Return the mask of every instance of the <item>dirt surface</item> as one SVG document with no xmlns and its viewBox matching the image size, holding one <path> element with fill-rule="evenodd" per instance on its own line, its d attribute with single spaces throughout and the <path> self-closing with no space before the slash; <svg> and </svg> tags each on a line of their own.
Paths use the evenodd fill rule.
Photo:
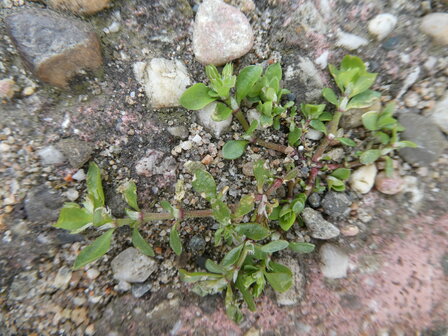
<svg viewBox="0 0 448 336">
<path fill-rule="evenodd" d="M 305 278 L 302 301 L 296 306 L 277 306 L 275 294 L 270 290 L 259 300 L 257 313 L 248 312 L 241 326 L 229 321 L 224 313 L 223 298 L 219 296 L 200 298 L 177 278 L 177 267 L 197 268 L 219 251 L 213 250 L 213 220 L 186 220 L 181 227 L 182 239 L 187 247 L 195 235 L 202 238 L 206 246 L 198 252 L 192 244 L 179 259 L 168 247 L 168 222 L 149 224 L 144 229 L 145 238 L 155 247 L 158 269 L 145 284 L 149 290 L 136 285 L 124 293 L 113 278 L 110 261 L 131 244 L 128 229 L 122 228 L 106 256 L 82 270 L 72 272 L 70 268 L 77 254 L 97 234 L 89 230 L 86 235 L 72 235 L 52 227 L 62 202 L 67 200 L 67 191 L 75 190 L 83 197 L 85 184 L 69 178 L 79 169 L 66 162 L 56 165 L 43 165 L 38 153 L 40 149 L 68 138 L 76 140 L 68 152 L 78 150 L 76 141 L 88 141 L 94 150 L 87 158 L 98 163 L 103 172 L 107 205 L 115 216 L 123 215 L 125 205 L 116 189 L 125 181 L 133 178 L 137 183 L 140 203 L 144 209 L 153 210 L 158 200 L 172 198 L 173 186 L 159 178 L 136 175 L 135 165 L 151 148 L 176 158 L 178 178 L 192 179 L 181 167 L 188 160 L 200 160 L 210 153 L 216 158 L 209 171 L 221 177 L 220 186 L 230 185 L 229 203 L 254 186 L 242 172 L 244 160 L 224 161 L 217 154 L 225 141 L 241 130 L 235 121 L 230 132 L 217 139 L 196 123 L 195 114 L 182 108 L 150 109 L 143 89 L 134 76 L 132 64 L 156 57 L 183 60 L 194 82 L 205 81 L 203 66 L 196 62 L 192 50 L 192 26 L 198 4 L 192 0 L 126 0 L 113 2 L 110 8 L 88 17 L 82 17 L 100 36 L 104 60 L 104 69 L 97 73 L 84 73 L 73 79 L 69 90 L 61 90 L 42 84 L 27 69 L 5 32 L 4 17 L 26 7 L 45 8 L 38 3 L 3 0 L 0 5 L 0 79 L 13 78 L 18 88 L 12 99 L 4 99 L 0 106 L 0 181 L 0 335 L 367 335 L 448 335 L 448 152 L 427 167 L 411 166 L 398 157 L 400 175 L 415 177 L 413 187 L 395 196 L 388 196 L 374 190 L 362 197 L 354 195 L 350 215 L 333 223 L 341 227 L 347 224 L 357 225 L 361 231 L 355 236 L 334 239 L 350 256 L 347 278 L 328 280 L 321 275 L 318 252 L 303 256 L 288 254 L 282 256 L 296 259 Z M 375 88 L 389 101 L 397 97 L 410 73 L 418 66 L 421 70 L 417 79 L 397 100 L 399 114 L 416 113 L 426 116 L 448 91 L 448 49 L 435 43 L 417 29 L 422 17 L 431 12 L 448 12 L 448 5 L 442 1 L 422 1 L 266 0 L 254 1 L 255 8 L 247 10 L 248 0 L 231 0 L 231 4 L 243 9 L 254 30 L 256 43 L 250 53 L 234 62 L 237 70 L 246 65 L 280 60 L 286 77 L 285 86 L 292 91 L 298 103 L 321 101 L 320 92 L 323 85 L 331 85 L 329 73 L 315 66 L 311 71 L 303 64 L 312 63 L 325 51 L 329 51 L 329 63 L 337 63 L 348 51 L 336 46 L 338 29 L 368 38 L 368 45 L 351 52 L 369 63 L 369 70 L 379 73 Z M 393 13 L 398 19 L 397 27 L 384 41 L 377 41 L 368 35 L 367 24 L 377 13 Z M 190 137 L 199 134 L 204 141 L 190 150 L 172 154 L 173 149 L 183 141 L 168 132 L 171 126 L 184 126 Z M 278 154 L 250 146 L 249 155 L 258 154 L 274 162 Z M 193 208 L 207 206 L 196 196 L 186 196 L 185 204 Z M 106 32 L 113 22 L 121 24 L 118 33 Z M 418 96 L 418 104 L 405 103 L 412 93 Z M 275 139 L 284 136 L 266 132 L 265 136 Z M 31 96 L 23 93 L 28 86 L 35 89 Z M 436 58 L 435 66 L 424 66 Z M 137 299 L 139 289 L 145 293 Z"/>
</svg>

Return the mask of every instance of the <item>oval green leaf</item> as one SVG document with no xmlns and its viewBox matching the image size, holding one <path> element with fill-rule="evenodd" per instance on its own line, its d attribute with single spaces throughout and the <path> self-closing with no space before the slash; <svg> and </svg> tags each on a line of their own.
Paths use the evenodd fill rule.
<svg viewBox="0 0 448 336">
<path fill-rule="evenodd" d="M 237 78 L 236 83 L 236 96 L 238 104 L 245 98 L 250 91 L 261 75 L 263 70 L 260 65 L 253 65 L 245 68 L 240 72 Z"/>
<path fill-rule="evenodd" d="M 288 247 L 289 245 L 289 243 L 287 241 L 283 240 L 276 240 L 278 241 L 273 241 L 261 247 L 261 250 L 266 253 L 273 253 L 284 249 Z"/>
<path fill-rule="evenodd" d="M 371 164 L 372 163 L 376 161 L 381 155 L 381 150 L 375 150 L 371 149 L 373 150 L 368 150 L 362 153 L 360 157 L 360 162 L 365 165 Z"/>
<path fill-rule="evenodd" d="M 178 232 L 175 226 L 173 226 L 170 233 L 170 246 L 176 254 L 176 255 L 180 255 L 182 252 L 182 244 L 179 233 Z"/>
<path fill-rule="evenodd" d="M 248 143 L 248 141 L 244 140 L 232 140 L 227 142 L 224 146 L 222 150 L 223 156 L 226 159 L 233 160 L 238 158 L 242 156 Z"/>
<path fill-rule="evenodd" d="M 270 232 L 270 230 L 257 223 L 247 223 L 243 224 L 240 224 L 235 227 L 236 231 L 240 234 L 244 235 L 248 238 L 254 240 L 260 240 L 264 239 L 269 236 Z"/>
<path fill-rule="evenodd" d="M 298 253 L 309 253 L 315 250 L 315 245 L 310 243 L 302 242 L 290 242 L 288 247 L 291 250 Z"/>
<path fill-rule="evenodd" d="M 216 97 L 211 97 L 208 93 L 210 90 L 205 84 L 201 83 L 197 83 L 192 86 L 185 91 L 182 95 L 179 102 L 185 108 L 191 110 L 197 110 L 201 109 L 210 103 L 216 100 Z"/>
<path fill-rule="evenodd" d="M 216 184 L 212 175 L 206 171 L 198 169 L 194 172 L 194 176 L 192 182 L 193 189 L 204 197 L 204 198 L 209 199 L 216 197 Z"/>
</svg>

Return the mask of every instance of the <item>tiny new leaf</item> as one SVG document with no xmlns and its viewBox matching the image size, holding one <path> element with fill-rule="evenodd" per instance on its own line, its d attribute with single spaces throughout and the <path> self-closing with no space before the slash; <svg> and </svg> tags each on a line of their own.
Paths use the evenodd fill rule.
<svg viewBox="0 0 448 336">
<path fill-rule="evenodd" d="M 128 182 L 125 189 L 123 193 L 123 196 L 128 205 L 132 208 L 137 211 L 141 211 L 138 205 L 137 200 L 136 186 L 135 182 L 131 181 L 129 182 Z"/>
<path fill-rule="evenodd" d="M 177 255 L 179 256 L 182 252 L 182 244 L 179 233 L 178 232 L 176 228 L 176 226 L 173 226 L 170 232 L 170 241 L 169 239 L 170 246 L 176 254 Z"/>
<path fill-rule="evenodd" d="M 249 142 L 245 140 L 230 140 L 224 145 L 222 150 L 223 156 L 226 159 L 233 160 L 238 158 L 243 155 L 244 152 L 246 147 Z"/>
<path fill-rule="evenodd" d="M 101 180 L 101 172 L 97 164 L 93 162 L 90 162 L 86 180 L 88 195 L 90 195 L 92 199 L 94 204 L 94 208 L 96 208 L 104 206 L 105 199 Z"/>
<path fill-rule="evenodd" d="M 197 169 L 194 173 L 194 176 L 192 182 L 193 189 L 200 194 L 205 198 L 209 200 L 216 197 L 216 184 L 212 175 L 206 171 Z"/>
<path fill-rule="evenodd" d="M 260 65 L 253 65 L 245 68 L 241 71 L 237 77 L 236 84 L 236 98 L 238 104 L 245 98 L 250 91 L 261 75 L 263 70 Z"/>
<path fill-rule="evenodd" d="M 243 216 L 247 214 L 253 210 L 255 205 L 255 197 L 252 195 L 243 195 L 241 198 L 239 203 L 236 209 L 233 214 L 233 218 L 238 218 Z"/>
<path fill-rule="evenodd" d="M 362 153 L 360 157 L 360 162 L 365 165 L 371 164 L 372 163 L 376 161 L 381 155 L 381 150 L 380 150 L 370 149 L 372 150 L 368 150 Z"/>
</svg>

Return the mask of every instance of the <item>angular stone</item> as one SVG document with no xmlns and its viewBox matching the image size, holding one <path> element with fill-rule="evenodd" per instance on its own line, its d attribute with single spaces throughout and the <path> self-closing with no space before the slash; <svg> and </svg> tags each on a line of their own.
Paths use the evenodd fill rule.
<svg viewBox="0 0 448 336">
<path fill-rule="evenodd" d="M 70 79 L 81 70 L 97 70 L 102 64 L 102 59 L 99 40 L 94 31 L 90 29 L 88 25 L 79 20 L 68 18 L 49 10 L 25 9 L 9 16 L 5 20 L 7 31 L 17 49 L 25 62 L 40 80 L 57 87 L 66 88 Z"/>
<path fill-rule="evenodd" d="M 400 115 L 399 120 L 400 124 L 405 127 L 405 131 L 401 135 L 402 140 L 410 140 L 417 144 L 418 148 L 404 148 L 399 151 L 400 156 L 406 161 L 411 164 L 418 164 L 423 166 L 427 166 L 434 161 L 437 160 L 447 146 L 447 142 L 441 131 L 438 128 L 432 121 L 422 116 L 411 113 L 404 114 Z"/>
<path fill-rule="evenodd" d="M 286 266 L 292 271 L 293 275 L 293 285 L 287 291 L 282 293 L 275 291 L 277 303 L 280 305 L 287 305 L 285 306 L 295 305 L 299 304 L 304 294 L 305 290 L 305 278 L 298 262 L 294 258 L 290 257 L 283 257 L 276 261 L 276 262 Z"/>
<path fill-rule="evenodd" d="M 110 0 L 47 0 L 44 2 L 53 8 L 64 10 L 68 10 L 74 13 L 82 15 L 89 15 L 94 14 L 108 7 Z"/>
<path fill-rule="evenodd" d="M 81 168 L 90 158 L 94 148 L 92 144 L 88 142 L 83 141 L 73 138 L 69 138 L 65 139 L 62 139 L 54 146 L 58 149 L 63 153 L 65 157 L 67 157 L 70 164 L 73 168 Z"/>
<path fill-rule="evenodd" d="M 227 130 L 230 126 L 232 122 L 232 116 L 225 120 L 221 121 L 214 121 L 212 118 L 212 114 L 214 113 L 216 106 L 216 102 L 212 102 L 206 106 L 202 109 L 197 111 L 198 119 L 199 119 L 199 123 L 209 131 L 217 138 Z"/>
<path fill-rule="evenodd" d="M 249 22 L 245 15 L 238 9 L 232 6 L 226 4 L 220 0 L 205 0 L 199 7 L 195 20 L 193 35 L 193 51 L 198 61 L 203 64 L 207 64 L 222 65 L 245 55 L 252 47 L 254 39 L 254 35 Z"/>
<path fill-rule="evenodd" d="M 160 151 L 149 149 L 146 153 L 145 157 L 141 158 L 136 164 L 135 169 L 137 174 L 143 176 L 147 177 L 151 177 L 156 180 L 159 187 L 163 187 L 175 181 L 176 175 L 176 171 L 177 165 L 175 159 L 171 157 Z"/>
<path fill-rule="evenodd" d="M 302 217 L 307 227 L 311 232 L 310 234 L 312 238 L 326 240 L 334 238 L 339 236 L 340 232 L 338 228 L 331 223 L 325 220 L 319 212 L 311 208 L 305 208 L 302 212 Z"/>
<path fill-rule="evenodd" d="M 321 271 L 324 277 L 336 279 L 337 278 L 342 278 L 346 277 L 349 264 L 349 257 L 342 249 L 335 245 L 330 243 L 326 243 L 320 248 L 319 252 L 321 260 Z"/>
<path fill-rule="evenodd" d="M 337 218 L 343 217 L 347 215 L 350 211 L 349 205 L 350 206 L 352 202 L 349 198 L 345 193 L 339 192 L 330 191 L 326 193 L 326 194 L 321 204 L 323 208 L 325 214 L 329 215 L 330 217 Z"/>
<path fill-rule="evenodd" d="M 145 281 L 157 268 L 157 264 L 155 260 L 143 254 L 136 249 L 131 247 L 122 252 L 112 260 L 111 265 L 114 275 L 114 279 L 125 281 L 131 283 L 137 282 L 140 283 Z"/>
<path fill-rule="evenodd" d="M 63 154 L 54 146 L 53 145 L 49 145 L 37 151 L 37 153 L 41 159 L 42 164 L 45 165 L 60 165 L 64 163 L 65 162 L 65 158 Z"/>
<path fill-rule="evenodd" d="M 59 214 L 59 210 L 62 205 L 62 201 L 63 199 L 59 193 L 54 192 L 49 189 L 44 185 L 40 186 L 34 187 L 28 194 L 25 200 L 25 209 L 29 221 L 34 222 L 48 223 L 57 220 Z"/>
<path fill-rule="evenodd" d="M 344 128 L 354 128 L 358 127 L 362 125 L 362 115 L 368 112 L 372 111 L 379 112 L 381 108 L 381 102 L 377 99 L 372 105 L 366 108 L 354 109 L 350 109 L 346 111 L 343 115 L 341 119 L 341 126 Z"/>
<path fill-rule="evenodd" d="M 448 45 L 448 13 L 432 13 L 427 15 L 423 18 L 420 26 L 420 30 L 427 35 L 431 36 L 435 42 L 444 45 Z"/>
<path fill-rule="evenodd" d="M 431 118 L 434 123 L 438 125 L 441 130 L 447 134 L 448 134 L 448 94 L 437 103 L 434 109 L 431 113 Z"/>
</svg>

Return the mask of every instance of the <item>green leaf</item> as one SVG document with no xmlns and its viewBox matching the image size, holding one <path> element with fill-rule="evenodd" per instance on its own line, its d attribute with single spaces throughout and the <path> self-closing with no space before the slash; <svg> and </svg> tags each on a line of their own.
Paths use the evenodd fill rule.
<svg viewBox="0 0 448 336">
<path fill-rule="evenodd" d="M 315 250 L 315 245 L 310 243 L 302 242 L 290 242 L 288 248 L 289 246 L 289 249 L 295 252 L 302 253 L 309 253 Z"/>
<path fill-rule="evenodd" d="M 96 208 L 93 213 L 93 219 L 92 223 L 93 225 L 98 227 L 103 225 L 107 223 L 109 223 L 113 221 L 113 219 L 110 215 L 106 208 L 102 207 L 100 208 Z"/>
<path fill-rule="evenodd" d="M 288 231 L 294 223 L 296 219 L 296 215 L 294 212 L 290 212 L 289 214 L 280 218 L 279 223 L 280 227 L 285 231 Z"/>
<path fill-rule="evenodd" d="M 209 280 L 203 281 L 197 284 L 192 290 L 195 293 L 201 296 L 212 295 L 219 293 L 225 289 L 227 285 L 227 280 L 221 276 L 220 277 L 220 278 L 213 280 Z"/>
<path fill-rule="evenodd" d="M 336 191 L 341 192 L 345 190 L 345 183 L 339 179 L 333 176 L 328 176 L 327 179 L 328 188 L 331 190 L 332 189 Z"/>
<path fill-rule="evenodd" d="M 293 274 L 291 270 L 286 266 L 272 261 L 270 261 L 269 264 L 269 269 L 276 273 L 283 273 L 288 274 L 292 276 Z"/>
<path fill-rule="evenodd" d="M 292 277 L 290 274 L 284 273 L 272 273 L 264 272 L 265 276 L 267 280 L 274 290 L 278 291 L 279 292 L 286 292 L 292 285 Z"/>
<path fill-rule="evenodd" d="M 370 149 L 372 150 L 368 150 L 362 153 L 360 157 L 360 162 L 365 165 L 371 164 L 372 163 L 376 161 L 381 155 L 381 150 L 380 150 Z"/>
<path fill-rule="evenodd" d="M 243 315 L 239 308 L 235 302 L 233 296 L 232 288 L 230 284 L 228 282 L 227 287 L 225 301 L 226 314 L 228 318 L 229 318 L 236 323 L 240 323 L 243 317 Z"/>
<path fill-rule="evenodd" d="M 105 201 L 101 178 L 101 172 L 99 168 L 96 163 L 90 162 L 87 176 L 86 181 L 88 193 L 92 199 L 94 204 L 94 208 L 103 207 Z"/>
<path fill-rule="evenodd" d="M 160 202 L 160 206 L 161 205 L 163 209 L 169 213 L 174 216 L 175 210 L 169 202 L 165 200 L 163 200 Z"/>
<path fill-rule="evenodd" d="M 222 71 L 222 74 L 223 78 L 227 78 L 232 76 L 233 74 L 233 64 L 231 63 L 227 63 L 224 67 Z"/>
<path fill-rule="evenodd" d="M 377 77 L 377 73 L 364 73 L 357 79 L 353 86 L 353 88 L 349 96 L 350 98 L 355 96 L 364 92 L 371 87 L 374 83 Z"/>
<path fill-rule="evenodd" d="M 245 68 L 240 72 L 237 78 L 236 83 L 236 97 L 238 105 L 246 97 L 254 85 L 258 80 L 262 74 L 263 68 L 259 65 L 253 65 Z"/>
<path fill-rule="evenodd" d="M 112 237 L 115 229 L 110 229 L 98 238 L 90 245 L 84 248 L 80 253 L 76 259 L 73 268 L 75 270 L 79 269 L 88 264 L 98 259 L 107 253 L 110 247 Z"/>
<path fill-rule="evenodd" d="M 214 180 L 212 175 L 206 171 L 198 169 L 199 170 L 195 170 L 194 175 L 192 182 L 193 189 L 206 199 L 208 200 L 216 197 L 216 184 Z"/>
<path fill-rule="evenodd" d="M 273 79 L 281 80 L 282 78 L 282 71 L 280 63 L 275 63 L 268 66 L 265 71 L 264 77 L 269 81 L 270 81 Z"/>
<path fill-rule="evenodd" d="M 364 113 L 362 116 L 362 122 L 365 128 L 369 130 L 374 131 L 379 129 L 377 124 L 378 116 L 379 116 L 377 112 L 373 111 L 369 111 L 371 112 Z"/>
<path fill-rule="evenodd" d="M 341 180 L 347 180 L 350 176 L 351 170 L 347 168 L 339 168 L 337 169 L 331 173 L 331 176 L 335 177 Z"/>
<path fill-rule="evenodd" d="M 329 102 L 332 104 L 337 106 L 339 104 L 337 96 L 334 91 L 330 88 L 324 88 L 322 92 L 323 97 Z"/>
<path fill-rule="evenodd" d="M 244 235 L 248 238 L 254 240 L 260 240 L 264 239 L 269 236 L 270 232 L 270 230 L 259 224 L 255 223 L 243 223 L 245 224 L 240 224 L 235 227 L 235 230 L 240 234 Z"/>
<path fill-rule="evenodd" d="M 223 156 L 226 159 L 233 160 L 238 158 L 243 155 L 246 147 L 249 142 L 250 141 L 242 140 L 230 140 L 224 145 L 222 150 Z"/>
<path fill-rule="evenodd" d="M 135 247 L 144 254 L 151 257 L 155 256 L 155 254 L 152 248 L 144 239 L 141 235 L 137 228 L 133 228 L 132 238 L 132 242 L 134 246 Z"/>
<path fill-rule="evenodd" d="M 179 269 L 180 276 L 181 280 L 188 283 L 192 283 L 200 281 L 208 280 L 213 279 L 219 279 L 224 277 L 220 274 L 218 274 L 203 272 L 188 272 L 183 269 Z"/>
<path fill-rule="evenodd" d="M 220 223 L 224 225 L 226 225 L 230 224 L 231 220 L 231 211 L 227 205 L 222 201 L 217 199 L 213 199 L 211 202 L 213 218 Z"/>
<path fill-rule="evenodd" d="M 257 128 L 258 126 L 258 120 L 253 120 L 250 125 L 249 129 L 245 132 L 245 135 L 249 136 L 253 136 L 252 135 Z"/>
<path fill-rule="evenodd" d="M 381 94 L 377 91 L 367 90 L 357 95 L 352 98 L 351 99 L 347 105 L 347 111 L 348 109 L 359 108 L 365 108 L 373 105 L 376 100 L 380 98 Z"/>
<path fill-rule="evenodd" d="M 216 105 L 215 111 L 214 111 L 212 115 L 212 119 L 215 121 L 222 121 L 228 119 L 232 114 L 232 109 L 229 108 L 226 104 L 219 102 Z"/>
<path fill-rule="evenodd" d="M 221 77 L 217 68 L 213 65 L 207 65 L 205 68 L 205 70 L 206 74 L 210 81 L 218 79 L 222 78 Z"/>
<path fill-rule="evenodd" d="M 67 230 L 73 232 L 77 232 L 88 224 L 93 222 L 93 216 L 87 212 L 85 208 L 81 208 L 75 203 L 65 203 L 63 208 L 61 209 L 57 223 L 53 226 L 55 227 Z"/>
<path fill-rule="evenodd" d="M 216 97 L 211 97 L 209 94 L 210 89 L 206 85 L 202 83 L 197 83 L 192 86 L 185 91 L 182 95 L 179 102 L 185 108 L 191 110 L 199 110 L 212 102 L 216 100 Z"/>
<path fill-rule="evenodd" d="M 384 145 L 388 144 L 390 140 L 390 136 L 383 132 L 379 131 L 375 133 L 375 137 Z"/>
<path fill-rule="evenodd" d="M 381 115 L 378 119 L 377 124 L 377 128 L 380 129 L 385 129 L 383 128 L 389 129 L 397 124 L 397 120 L 391 116 L 387 114 L 381 114 Z"/>
<path fill-rule="evenodd" d="M 301 213 L 304 208 L 307 197 L 306 194 L 302 193 L 300 194 L 298 194 L 296 198 L 291 202 L 293 212 L 296 214 L 297 214 Z"/>
<path fill-rule="evenodd" d="M 318 120 L 323 121 L 331 121 L 333 119 L 333 115 L 329 112 L 325 111 L 319 116 Z"/>
<path fill-rule="evenodd" d="M 311 120 L 310 125 L 310 126 L 316 130 L 321 132 L 325 134 L 326 134 L 327 130 L 325 125 L 324 124 L 324 123 L 319 120 Z"/>
<path fill-rule="evenodd" d="M 179 256 L 182 252 L 182 244 L 179 233 L 178 232 L 175 226 L 173 226 L 170 232 L 170 241 L 169 239 L 170 246 L 176 254 L 177 255 Z"/>
<path fill-rule="evenodd" d="M 405 147 L 413 148 L 417 148 L 418 146 L 414 142 L 410 141 L 398 141 L 400 142 L 396 142 L 395 145 L 396 148 L 407 148 Z"/>
<path fill-rule="evenodd" d="M 135 182 L 131 181 L 129 182 L 128 182 L 125 189 L 123 193 L 123 196 L 128 205 L 135 210 L 140 211 L 140 209 L 137 202 L 137 190 Z"/>
<path fill-rule="evenodd" d="M 257 160 L 254 165 L 253 171 L 257 182 L 257 188 L 259 193 L 263 193 L 263 187 L 268 181 L 272 176 L 272 175 L 271 171 L 267 168 L 265 166 L 265 161 L 263 160 Z"/>
<path fill-rule="evenodd" d="M 241 293 L 243 297 L 243 298 L 247 305 L 250 311 L 256 311 L 256 306 L 252 294 L 246 289 L 241 280 L 243 278 L 239 277 L 235 285 Z"/>
<path fill-rule="evenodd" d="M 236 209 L 233 214 L 233 218 L 238 218 L 243 216 L 247 214 L 253 210 L 255 205 L 255 197 L 252 195 L 243 195 L 241 198 L 239 203 Z"/>
<path fill-rule="evenodd" d="M 243 249 L 244 245 L 239 245 L 231 250 L 225 255 L 220 264 L 225 267 L 228 266 L 234 265 L 238 260 Z"/>
<path fill-rule="evenodd" d="M 341 71 L 345 71 L 351 69 L 359 69 L 363 73 L 366 69 L 365 63 L 362 60 L 362 59 L 356 56 L 350 55 L 346 55 L 341 62 L 341 68 L 340 66 Z"/>
<path fill-rule="evenodd" d="M 275 240 L 277 241 L 273 241 L 261 247 L 261 250 L 266 253 L 273 253 L 284 249 L 288 247 L 289 245 L 289 243 L 287 241 L 283 240 Z"/>
<path fill-rule="evenodd" d="M 224 267 L 209 259 L 207 259 L 205 265 L 206 268 L 209 272 L 221 274 L 225 274 L 227 270 Z"/>
<path fill-rule="evenodd" d="M 342 144 L 347 146 L 354 147 L 356 146 L 356 144 L 352 139 L 348 138 L 345 138 L 341 137 L 336 139 Z"/>
<path fill-rule="evenodd" d="M 294 127 L 291 131 L 291 128 L 290 131 L 288 135 L 288 144 L 291 146 L 295 146 L 298 142 L 301 137 L 303 132 L 302 129 L 294 125 Z"/>
</svg>

